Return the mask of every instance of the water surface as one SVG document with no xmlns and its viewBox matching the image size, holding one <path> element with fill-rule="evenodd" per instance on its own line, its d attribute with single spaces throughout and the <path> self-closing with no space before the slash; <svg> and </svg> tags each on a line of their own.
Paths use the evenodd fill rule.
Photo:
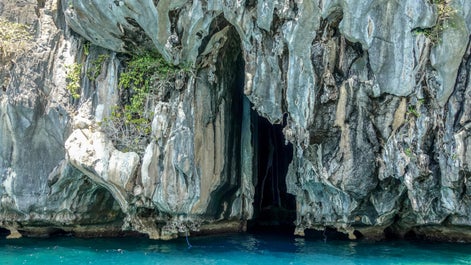
<svg viewBox="0 0 471 265">
<path fill-rule="evenodd" d="M 290 264 L 408 264 L 471 264 L 471 244 L 463 244 L 413 242 L 399 241 L 378 243 L 361 241 L 357 242 L 332 240 L 295 238 L 283 236 L 243 234 L 193 238 L 189 239 L 190 247 L 184 238 L 171 241 L 155 241 L 137 238 L 99 239 L 87 239 L 67 238 L 0 240 L 0 265 L 29 264 L 39 264 L 43 265 L 64 264 L 70 265 L 83 264 L 124 264 L 128 265 L 137 264 L 142 265 L 153 264 L 248 264 L 267 265 Z"/>
</svg>

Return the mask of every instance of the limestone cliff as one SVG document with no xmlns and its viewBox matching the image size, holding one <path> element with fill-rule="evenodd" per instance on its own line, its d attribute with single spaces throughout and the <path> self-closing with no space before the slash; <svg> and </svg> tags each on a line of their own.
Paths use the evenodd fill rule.
<svg viewBox="0 0 471 265">
<path fill-rule="evenodd" d="M 207 0 L 148 0 L 5 0 L 0 3 L 0 18 L 28 26 L 27 48 L 6 49 L 6 41 L 1 42 L 0 73 L 0 227 L 25 235 L 47 235 L 63 232 L 86 236 L 119 235 L 127 231 L 143 233 L 153 238 L 169 238 L 196 231 L 243 231 L 247 220 L 260 218 L 265 210 L 275 207 L 295 213 L 296 234 L 303 234 L 306 229 L 334 228 L 353 237 L 361 235 L 371 238 L 411 234 L 445 240 L 471 240 L 471 161 L 470 144 L 470 53 L 471 2 L 463 0 L 371 0 L 365 1 L 343 0 Z M 165 85 L 150 80 L 154 95 L 145 104 L 150 109 L 147 136 L 126 147 L 104 127 L 133 92 L 123 90 L 119 79 L 128 70 L 129 57 L 139 51 L 157 51 L 169 63 L 182 70 Z M 280 212 L 271 219 L 282 218 Z"/>
</svg>

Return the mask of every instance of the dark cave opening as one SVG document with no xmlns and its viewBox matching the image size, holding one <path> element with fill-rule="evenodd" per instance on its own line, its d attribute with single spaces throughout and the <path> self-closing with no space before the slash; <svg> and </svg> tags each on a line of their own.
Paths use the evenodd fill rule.
<svg viewBox="0 0 471 265">
<path fill-rule="evenodd" d="M 295 196 L 287 193 L 286 177 L 289 165 L 293 157 L 293 147 L 291 143 L 285 143 L 285 138 L 282 131 L 284 124 L 271 124 L 267 119 L 260 116 L 254 112 L 252 116 L 253 137 L 255 162 L 254 165 L 254 174 L 256 174 L 257 183 L 255 183 L 254 212 L 254 219 L 248 223 L 248 231 L 274 232 L 272 231 L 280 232 L 293 233 L 295 228 L 294 223 L 296 216 L 296 205 Z"/>
<path fill-rule="evenodd" d="M 3 238 L 9 235 L 10 233 L 11 232 L 7 229 L 0 227 L 0 238 Z"/>
</svg>

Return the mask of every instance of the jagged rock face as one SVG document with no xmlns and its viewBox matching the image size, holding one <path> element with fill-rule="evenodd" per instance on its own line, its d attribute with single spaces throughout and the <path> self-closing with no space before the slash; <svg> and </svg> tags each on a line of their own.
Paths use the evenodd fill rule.
<svg viewBox="0 0 471 265">
<path fill-rule="evenodd" d="M 64 65 L 73 62 L 76 52 L 77 43 L 72 40 L 67 40 L 61 29 L 66 27 L 62 14 L 57 12 L 57 2 L 51 1 L 46 4 L 41 1 L 31 1 L 19 4 L 14 1 L 3 1 L 1 15 L 32 26 L 32 30 L 36 37 L 31 43 L 31 48 L 23 54 L 18 54 L 11 61 L 1 62 L 7 69 L 6 73 L 2 73 L 0 97 L 1 104 L 0 111 L 0 167 L 2 185 L 0 186 L 1 208 L 1 222 L 3 226 L 14 231 L 18 229 L 25 235 L 42 235 L 62 231 L 69 232 L 73 226 L 78 234 L 88 234 L 87 228 L 83 232 L 79 226 L 83 225 L 98 235 L 110 235 L 120 233 L 124 214 L 111 193 L 65 162 L 65 143 L 70 133 L 74 103 L 69 99 L 68 92 L 64 89 L 66 85 Z"/>
<path fill-rule="evenodd" d="M 0 154 L 2 227 L 34 232 L 33 225 L 80 232 L 78 226 L 103 234 L 102 224 L 110 225 L 110 232 L 125 229 L 146 233 L 153 238 L 167 238 L 209 224 L 220 223 L 219 229 L 239 229 L 237 224 L 253 217 L 257 177 L 257 155 L 256 139 L 250 107 L 273 123 L 283 123 L 285 139 L 294 145 L 294 153 L 286 181 L 288 192 L 296 196 L 296 232 L 329 226 L 352 235 L 355 229 L 369 237 L 382 237 L 386 231 L 402 235 L 409 231 L 433 238 L 456 240 L 471 240 L 471 195 L 468 144 L 469 100 L 471 1 L 450 1 L 445 26 L 435 25 L 444 15 L 431 1 L 345 0 L 317 1 L 186 1 L 98 1 L 65 0 L 29 3 L 21 12 L 14 0 L 0 4 L 0 15 L 10 19 L 18 12 L 21 22 L 35 25 L 34 48 L 22 55 L 9 68 L 9 79 L 0 80 L 6 88 L 0 95 Z M 99 127 L 119 101 L 118 80 L 122 65 L 119 54 L 137 49 L 157 49 L 170 63 L 192 65 L 194 73 L 155 105 L 150 142 L 143 155 L 117 150 Z M 66 66 L 76 61 L 86 70 L 100 54 L 108 54 L 97 79 L 91 80 L 82 73 L 80 99 L 69 97 L 65 87 Z M 422 33 L 433 27 L 439 27 L 440 40 Z M 69 27 L 93 44 L 86 53 L 81 38 L 71 33 Z"/>
</svg>

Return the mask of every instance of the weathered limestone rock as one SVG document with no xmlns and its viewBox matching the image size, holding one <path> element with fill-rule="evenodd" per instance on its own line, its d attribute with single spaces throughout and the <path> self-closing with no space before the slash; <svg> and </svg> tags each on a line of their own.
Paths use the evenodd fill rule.
<svg viewBox="0 0 471 265">
<path fill-rule="evenodd" d="M 195 230 L 240 230 L 246 220 L 254 217 L 258 177 L 257 135 L 253 110 L 273 123 L 284 124 L 284 138 L 295 146 L 286 182 L 287 191 L 296 197 L 296 232 L 303 235 L 305 229 L 335 228 L 353 238 L 359 233 L 376 239 L 388 233 L 403 235 L 410 231 L 430 238 L 471 241 L 470 153 L 470 60 L 471 2 L 463 0 L 445 1 L 449 13 L 445 14 L 428 0 L 391 1 L 387 0 L 354 1 L 346 0 L 170 1 L 125 0 L 121 1 L 75 0 L 19 2 L 8 0 L 0 4 L 0 17 L 29 25 L 34 36 L 30 49 L 10 62 L 2 62 L 0 80 L 0 226 L 25 235 L 51 234 L 59 230 L 79 234 L 118 234 L 125 230 L 137 231 L 153 238 L 171 238 Z M 171 90 L 161 91 L 153 105 L 152 132 L 143 155 L 117 150 L 101 125 L 112 115 L 115 105 L 120 104 L 119 77 L 125 66 L 124 53 L 155 49 L 170 63 L 189 66 L 193 73 L 177 79 Z M 67 88 L 68 65 L 78 64 L 80 69 L 80 98 L 72 98 Z M 95 64 L 100 55 L 106 56 L 97 69 Z M 98 75 L 90 79 L 89 71 L 97 71 Z"/>
<path fill-rule="evenodd" d="M 14 228 L 10 228 L 10 233 L 7 237 L 7 239 L 17 239 L 22 237 L 22 235 Z"/>
<path fill-rule="evenodd" d="M 88 129 L 76 129 L 69 137 L 65 143 L 65 147 L 67 151 L 67 159 L 71 165 L 78 169 L 86 175 L 93 181 L 109 190 L 121 206 L 122 210 L 126 212 L 128 207 L 127 202 L 127 198 L 126 187 L 133 187 L 134 176 L 139 162 L 139 158 L 137 154 L 133 153 L 125 153 L 115 150 L 110 140 L 107 140 L 105 135 L 100 132 L 94 132 Z"/>
</svg>

